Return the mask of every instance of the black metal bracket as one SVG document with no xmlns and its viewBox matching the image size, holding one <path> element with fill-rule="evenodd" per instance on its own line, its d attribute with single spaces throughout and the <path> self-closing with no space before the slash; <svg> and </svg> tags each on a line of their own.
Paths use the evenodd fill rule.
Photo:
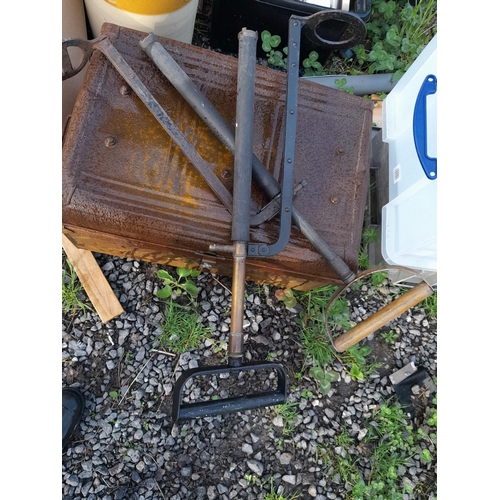
<svg viewBox="0 0 500 500">
<path fill-rule="evenodd" d="M 280 226 L 278 240 L 272 245 L 252 243 L 247 244 L 247 256 L 252 257 L 264 257 L 276 255 L 284 249 L 289 241 L 291 231 L 293 188 L 293 174 L 294 168 L 297 119 L 301 31 L 304 26 L 304 32 L 309 39 L 324 46 L 328 46 L 339 49 L 362 41 L 366 34 L 366 26 L 358 15 L 338 10 L 324 10 L 306 17 L 292 15 L 289 21 L 288 44 L 287 75 L 286 113 L 285 124 L 285 142 L 281 194 Z M 346 39 L 339 41 L 326 40 L 319 35 L 317 30 L 321 23 L 328 21 L 341 21 L 347 24 Z"/>
<path fill-rule="evenodd" d="M 276 255 L 284 249 L 289 241 L 291 230 L 293 194 L 293 173 L 294 169 L 296 133 L 299 73 L 300 39 L 303 22 L 291 15 L 289 26 L 287 72 L 286 114 L 285 125 L 285 142 L 281 194 L 280 227 L 278 240 L 272 245 L 249 243 L 247 247 L 247 256 L 259 257 Z"/>
<path fill-rule="evenodd" d="M 273 362 L 264 361 L 251 364 L 243 364 L 237 367 L 232 367 L 228 365 L 223 365 L 216 367 L 201 367 L 188 370 L 182 373 L 174 386 L 172 416 L 174 423 L 178 421 L 209 416 L 213 416 L 282 404 L 286 403 L 287 393 L 287 378 L 283 366 Z M 222 399 L 181 404 L 181 395 L 187 381 L 195 377 L 216 375 L 228 373 L 232 376 L 236 376 L 242 371 L 251 371 L 253 370 L 275 370 L 277 374 L 277 388 L 272 391 Z"/>
</svg>

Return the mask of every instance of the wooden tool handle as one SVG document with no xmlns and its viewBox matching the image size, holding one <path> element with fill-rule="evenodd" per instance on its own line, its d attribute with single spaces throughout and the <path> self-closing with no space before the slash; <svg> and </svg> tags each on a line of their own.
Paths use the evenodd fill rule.
<svg viewBox="0 0 500 500">
<path fill-rule="evenodd" d="M 434 290 L 424 280 L 422 282 L 380 310 L 339 337 L 334 342 L 334 347 L 339 352 L 343 352 L 369 335 L 388 323 L 392 320 L 434 293 Z"/>
</svg>

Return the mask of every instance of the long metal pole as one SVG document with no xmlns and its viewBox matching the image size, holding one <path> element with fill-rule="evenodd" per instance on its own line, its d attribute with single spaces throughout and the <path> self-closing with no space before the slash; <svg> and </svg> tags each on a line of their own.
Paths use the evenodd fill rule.
<svg viewBox="0 0 500 500">
<path fill-rule="evenodd" d="M 145 39 L 140 41 L 139 45 L 153 61 L 160 70 L 204 122 L 233 155 L 235 152 L 235 132 L 224 119 L 212 104 L 171 56 L 157 40 L 156 34 L 150 33 Z M 328 245 L 312 226 L 299 212 L 296 208 L 292 206 L 292 219 L 302 233 L 323 257 L 345 285 L 357 277 L 341 258 Z M 252 168 L 254 179 L 270 200 L 280 193 L 281 189 L 279 183 L 254 154 L 252 154 Z"/>
<path fill-rule="evenodd" d="M 241 366 L 243 359 L 243 328 L 245 289 L 245 275 L 247 251 L 247 244 L 249 240 L 252 164 L 253 129 L 256 55 L 257 32 L 244 29 L 238 34 L 239 44 L 237 90 L 235 143 L 233 189 L 232 238 L 233 244 L 233 267 L 231 321 L 228 350 L 228 364 L 232 367 Z"/>
</svg>

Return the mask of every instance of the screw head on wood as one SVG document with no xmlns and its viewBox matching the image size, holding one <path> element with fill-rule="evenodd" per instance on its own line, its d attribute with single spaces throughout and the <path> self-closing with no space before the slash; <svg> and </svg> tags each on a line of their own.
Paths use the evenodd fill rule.
<svg viewBox="0 0 500 500">
<path fill-rule="evenodd" d="M 131 89 L 129 85 L 124 84 L 120 87 L 120 91 L 121 95 L 125 96 L 130 94 L 131 93 Z"/>
<path fill-rule="evenodd" d="M 106 147 L 111 147 L 115 146 L 117 141 L 115 137 L 110 136 L 106 138 L 104 142 Z"/>
</svg>

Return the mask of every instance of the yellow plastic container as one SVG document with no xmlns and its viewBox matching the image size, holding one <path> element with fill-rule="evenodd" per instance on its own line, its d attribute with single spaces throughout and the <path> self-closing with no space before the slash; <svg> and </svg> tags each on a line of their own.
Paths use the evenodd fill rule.
<svg viewBox="0 0 500 500">
<path fill-rule="evenodd" d="M 193 34 L 198 4 L 198 0 L 85 0 L 85 5 L 93 36 L 98 37 L 103 23 L 107 22 L 148 33 L 153 32 L 160 36 L 187 43 L 192 43 Z"/>
</svg>

